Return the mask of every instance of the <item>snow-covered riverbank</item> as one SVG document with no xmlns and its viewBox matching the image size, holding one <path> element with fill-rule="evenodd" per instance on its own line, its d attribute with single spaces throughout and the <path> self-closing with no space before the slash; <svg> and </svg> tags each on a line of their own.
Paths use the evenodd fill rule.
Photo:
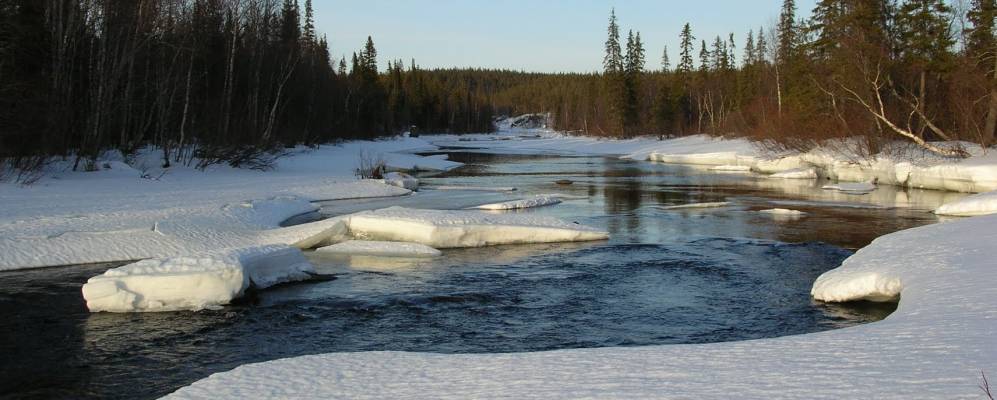
<svg viewBox="0 0 997 400">
<path fill-rule="evenodd" d="M 554 132 L 539 130 L 526 133 L 507 132 L 499 141 L 495 136 L 466 137 L 434 140 L 436 145 L 488 149 L 492 151 L 536 153 L 617 155 L 629 159 L 707 166 L 725 170 L 748 170 L 768 174 L 814 169 L 829 179 L 860 182 L 876 179 L 880 183 L 916 188 L 971 192 L 997 191 L 997 152 L 988 151 L 970 143 L 961 143 L 972 156 L 963 160 L 946 159 L 933 156 L 911 146 L 899 144 L 871 158 L 847 155 L 847 145 L 834 149 L 817 149 L 803 154 L 790 152 L 773 153 L 745 139 L 727 139 L 698 135 L 662 140 L 651 137 L 618 140 L 568 136 Z M 817 178 L 807 171 L 804 176 Z"/>
<path fill-rule="evenodd" d="M 864 283 L 887 281 L 900 293 L 899 309 L 883 321 L 852 328 L 779 338 L 714 344 L 566 350 L 515 354 L 431 354 L 388 352 L 342 353 L 306 356 L 243 366 L 226 373 L 215 374 L 167 397 L 175 399 L 264 398 L 569 398 L 788 398 L 811 399 L 870 398 L 911 399 L 983 399 L 978 387 L 981 369 L 996 374 L 997 353 L 994 349 L 997 322 L 997 275 L 989 249 L 997 238 L 997 216 L 986 216 L 908 230 L 885 236 L 848 259 L 842 267 L 826 274 L 820 293 L 837 294 L 842 299 L 865 297 L 876 292 L 878 285 Z"/>
</svg>

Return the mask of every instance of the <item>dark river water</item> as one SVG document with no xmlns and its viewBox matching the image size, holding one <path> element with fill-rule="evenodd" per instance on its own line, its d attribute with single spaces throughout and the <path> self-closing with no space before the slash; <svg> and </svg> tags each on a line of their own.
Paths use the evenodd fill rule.
<svg viewBox="0 0 997 400">
<path fill-rule="evenodd" d="M 438 259 L 309 256 L 320 272 L 337 276 L 336 280 L 277 287 L 216 311 L 129 314 L 88 313 L 79 291 L 85 280 L 115 265 L 72 266 L 0 273 L 0 398 L 155 398 L 215 372 L 225 371 L 242 364 L 315 353 L 380 350 L 397 350 L 446 353 L 535 351 L 565 348 L 715 342 L 790 335 L 846 327 L 883 319 L 893 306 L 872 304 L 824 305 L 809 299 L 812 281 L 879 235 L 937 221 L 928 211 L 955 194 L 884 187 L 861 197 L 825 191 L 816 182 L 778 181 L 747 174 L 720 174 L 697 168 L 594 157 L 504 156 L 466 153 L 451 153 L 451 159 L 471 164 L 445 175 L 423 176 L 424 186 L 456 185 L 519 188 L 515 193 L 426 189 L 404 198 L 323 203 L 323 214 L 332 215 L 399 204 L 410 207 L 453 209 L 540 193 L 570 195 L 563 204 L 519 212 L 541 213 L 610 231 L 610 241 L 447 250 Z M 700 202 L 730 202 L 727 208 L 668 210 L 661 207 Z M 776 207 L 805 211 L 805 217 L 789 218 L 757 212 Z M 574 182 L 569 186 L 554 183 L 564 178 Z"/>
</svg>

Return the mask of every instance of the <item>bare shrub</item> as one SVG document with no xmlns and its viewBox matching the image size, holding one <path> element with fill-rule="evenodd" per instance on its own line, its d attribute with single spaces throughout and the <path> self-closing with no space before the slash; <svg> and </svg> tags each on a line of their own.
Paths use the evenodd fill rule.
<svg viewBox="0 0 997 400">
<path fill-rule="evenodd" d="M 981 371 L 981 379 L 982 381 L 979 386 L 984 393 L 990 400 L 994 400 L 994 396 L 991 389 L 986 375 L 984 371 Z"/>
<path fill-rule="evenodd" d="M 287 154 L 284 150 L 278 147 L 270 148 L 245 145 L 247 146 L 224 147 L 202 146 L 198 147 L 196 151 L 196 169 L 203 170 L 212 165 L 225 163 L 235 168 L 246 168 L 256 170 L 265 171 L 273 169 L 277 160 Z"/>
<path fill-rule="evenodd" d="M 31 185 L 43 177 L 45 167 L 48 163 L 48 158 L 41 156 L 20 156 L 12 157 L 0 158 L 0 182 L 10 180 L 16 183 L 27 186 Z"/>
<path fill-rule="evenodd" d="M 361 179 L 382 179 L 386 169 L 386 165 L 382 155 L 369 153 L 368 151 L 364 150 L 358 155 L 357 164 L 358 166 L 355 171 L 356 176 Z"/>
</svg>

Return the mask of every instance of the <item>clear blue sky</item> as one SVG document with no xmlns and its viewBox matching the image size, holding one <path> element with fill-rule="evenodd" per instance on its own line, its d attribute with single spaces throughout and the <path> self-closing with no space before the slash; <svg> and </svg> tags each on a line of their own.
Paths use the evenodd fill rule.
<svg viewBox="0 0 997 400">
<path fill-rule="evenodd" d="M 373 36 L 379 55 L 379 66 L 383 69 L 386 61 L 392 59 L 415 60 L 421 67 L 478 67 L 550 72 L 586 72 L 600 69 L 610 8 L 615 7 L 624 39 L 628 29 L 640 31 L 647 50 L 648 69 L 659 68 L 662 47 L 667 45 L 673 66 L 678 56 L 678 36 L 683 24 L 689 22 L 697 39 L 708 39 L 734 32 L 739 51 L 748 30 L 773 25 L 781 5 L 781 0 L 490 0 L 313 0 L 319 33 L 328 35 L 332 55 L 337 58 L 361 48 L 368 34 Z M 808 15 L 817 0 L 797 0 L 798 17 Z"/>
</svg>

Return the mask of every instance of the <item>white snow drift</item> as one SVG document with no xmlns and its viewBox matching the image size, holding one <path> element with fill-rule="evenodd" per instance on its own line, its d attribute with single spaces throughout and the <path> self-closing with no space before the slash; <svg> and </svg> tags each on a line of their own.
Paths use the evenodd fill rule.
<svg viewBox="0 0 997 400">
<path fill-rule="evenodd" d="M 823 275 L 813 289 L 815 298 L 827 300 L 882 299 L 900 297 L 899 309 L 882 321 L 845 329 L 776 338 L 723 343 L 584 349 L 508 354 L 437 354 L 394 352 L 335 353 L 291 358 L 241 366 L 231 371 L 215 374 L 169 395 L 168 399 L 305 398 L 394 398 L 442 399 L 485 398 L 548 399 L 593 398 L 662 398 L 727 399 L 733 397 L 749 399 L 820 399 L 865 398 L 888 399 L 980 399 L 983 395 L 978 386 L 981 369 L 992 377 L 997 360 L 993 339 L 997 336 L 997 309 L 992 306 L 997 294 L 997 274 L 990 249 L 997 240 L 997 216 L 986 216 L 908 230 L 881 237 L 845 261 L 842 266 Z"/>
<path fill-rule="evenodd" d="M 287 246 L 271 245 L 197 256 L 144 260 L 109 270 L 98 276 L 89 279 L 81 290 L 91 312 L 115 312 L 197 310 L 223 305 L 240 296 L 251 286 L 262 289 L 281 283 L 310 279 L 315 270 L 299 250 Z"/>
<path fill-rule="evenodd" d="M 563 201 L 556 196 L 546 195 L 538 195 L 533 197 L 496 203 L 486 204 L 473 207 L 474 209 L 498 211 L 531 208 L 553 205 L 559 204 Z"/>
<path fill-rule="evenodd" d="M 418 189 L 419 185 L 419 180 L 412 176 L 402 172 L 389 172 L 384 175 L 384 183 L 395 186 L 414 191 Z"/>
<path fill-rule="evenodd" d="M 316 252 L 327 254 L 369 256 L 386 257 L 436 257 L 442 254 L 439 250 L 428 246 L 417 243 L 374 241 L 365 241 L 351 240 L 320 248 Z"/>
</svg>

